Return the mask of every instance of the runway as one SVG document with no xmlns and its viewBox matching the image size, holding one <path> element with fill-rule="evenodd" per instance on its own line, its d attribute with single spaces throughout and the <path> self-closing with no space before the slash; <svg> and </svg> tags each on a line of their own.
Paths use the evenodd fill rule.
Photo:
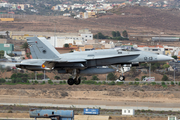
<svg viewBox="0 0 180 120">
<path fill-rule="evenodd" d="M 143 107 L 133 106 L 117 106 L 101 105 L 89 105 L 91 104 L 83 105 L 67 104 L 58 104 L 42 103 L 20 103 L 22 104 L 16 103 L 0 103 L 0 105 L 16 105 L 29 106 L 44 107 L 55 107 L 70 108 L 99 108 L 104 109 L 115 110 L 128 109 L 143 110 L 141 109 L 146 110 L 162 111 L 179 111 L 180 109 L 180 107 L 169 107 L 171 108 L 163 107 L 145 107 L 141 106 Z"/>
</svg>

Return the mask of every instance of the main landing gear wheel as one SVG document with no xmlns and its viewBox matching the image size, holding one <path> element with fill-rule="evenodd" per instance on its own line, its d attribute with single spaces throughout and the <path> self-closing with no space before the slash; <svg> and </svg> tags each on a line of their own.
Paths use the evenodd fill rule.
<svg viewBox="0 0 180 120">
<path fill-rule="evenodd" d="M 125 76 L 121 76 L 120 75 L 119 80 L 124 81 L 125 80 Z"/>
<path fill-rule="evenodd" d="M 69 85 L 73 85 L 75 82 L 73 78 L 69 78 L 67 82 L 68 82 Z"/>
<path fill-rule="evenodd" d="M 75 83 L 73 84 L 78 85 L 81 83 L 81 78 L 79 77 L 76 81 L 75 79 Z"/>
</svg>

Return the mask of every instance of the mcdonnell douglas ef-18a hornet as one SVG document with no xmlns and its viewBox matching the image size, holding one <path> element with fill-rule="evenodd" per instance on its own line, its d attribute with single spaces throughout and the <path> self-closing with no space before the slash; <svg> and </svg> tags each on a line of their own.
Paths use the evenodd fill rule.
<svg viewBox="0 0 180 120">
<path fill-rule="evenodd" d="M 72 75 L 72 78 L 69 78 L 67 82 L 70 86 L 74 84 L 78 85 L 82 82 L 81 81 L 80 75 L 84 75 L 103 74 L 116 71 L 114 70 L 116 69 L 109 68 L 105 68 L 99 66 L 120 65 L 123 72 L 123 66 L 126 65 L 133 66 L 137 66 L 141 63 L 152 62 L 159 62 L 168 61 L 172 60 L 172 57 L 170 57 L 163 55 L 159 55 L 149 52 L 141 51 L 132 47 L 123 47 L 112 49 L 97 50 L 87 51 L 83 51 L 71 53 L 61 54 L 46 40 L 46 38 L 29 37 L 27 40 L 33 59 L 25 60 L 23 60 L 20 64 L 16 64 L 16 67 L 24 69 L 33 70 L 31 71 L 48 70 L 58 70 L 58 73 L 64 74 L 68 73 Z M 119 77 L 120 81 L 125 79 L 124 75 Z"/>
</svg>

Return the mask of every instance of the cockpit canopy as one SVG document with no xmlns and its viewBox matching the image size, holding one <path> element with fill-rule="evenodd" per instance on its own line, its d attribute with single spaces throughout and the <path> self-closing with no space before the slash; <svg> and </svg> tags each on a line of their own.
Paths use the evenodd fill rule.
<svg viewBox="0 0 180 120">
<path fill-rule="evenodd" d="M 140 51 L 140 50 L 135 48 L 131 46 L 119 46 L 121 47 L 116 47 L 115 49 L 123 51 Z"/>
</svg>

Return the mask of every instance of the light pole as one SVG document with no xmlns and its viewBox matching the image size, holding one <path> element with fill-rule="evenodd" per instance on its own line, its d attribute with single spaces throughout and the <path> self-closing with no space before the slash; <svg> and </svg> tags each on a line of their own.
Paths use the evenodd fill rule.
<svg viewBox="0 0 180 120">
<path fill-rule="evenodd" d="M 149 63 L 149 77 L 151 77 L 151 63 Z"/>
<path fill-rule="evenodd" d="M 174 85 L 175 83 L 175 69 L 176 71 L 175 60 L 174 62 Z"/>
<path fill-rule="evenodd" d="M 44 81 L 45 79 L 45 69 L 44 71 Z"/>
</svg>

